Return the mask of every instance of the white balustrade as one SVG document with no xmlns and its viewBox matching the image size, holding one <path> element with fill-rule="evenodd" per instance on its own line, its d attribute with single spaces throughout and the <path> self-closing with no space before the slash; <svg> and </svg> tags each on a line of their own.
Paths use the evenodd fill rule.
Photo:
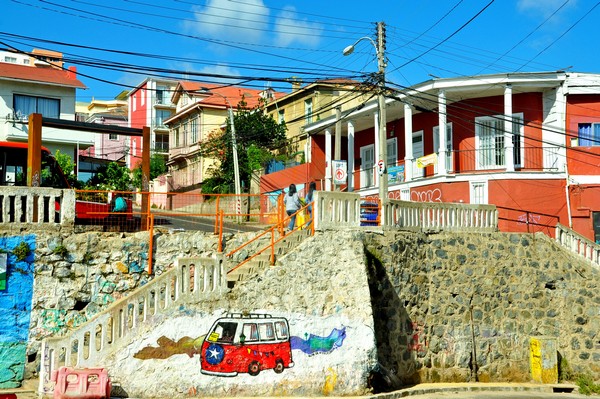
<svg viewBox="0 0 600 399">
<path fill-rule="evenodd" d="M 562 246 L 591 262 L 595 267 L 600 269 L 600 245 L 595 243 L 570 229 L 560 224 L 557 224 L 556 229 L 556 241 Z"/>
<path fill-rule="evenodd" d="M 4 226 L 19 227 L 27 225 L 60 226 L 73 226 L 75 217 L 75 192 L 70 189 L 58 189 L 43 187 L 3 186 L 0 195 L 0 226 Z"/>
<path fill-rule="evenodd" d="M 492 205 L 482 205 L 447 203 L 432 203 L 391 200 L 386 204 L 384 213 L 385 219 L 382 223 L 385 227 L 417 231 L 437 230 L 442 231 L 487 232 L 498 231 L 498 213 L 496 207 Z"/>
</svg>

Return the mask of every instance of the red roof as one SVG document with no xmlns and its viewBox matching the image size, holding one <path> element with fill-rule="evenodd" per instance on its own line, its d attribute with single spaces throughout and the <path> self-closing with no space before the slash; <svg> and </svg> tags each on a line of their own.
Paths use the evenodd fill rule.
<svg viewBox="0 0 600 399">
<path fill-rule="evenodd" d="M 226 97 L 232 107 L 236 108 L 238 104 L 243 98 L 246 103 L 246 108 L 252 109 L 259 105 L 261 94 L 266 90 L 260 89 L 253 89 L 237 86 L 225 86 L 200 82 L 180 81 L 180 85 L 182 89 L 195 95 L 207 97 L 201 101 L 203 104 L 226 107 L 227 103 L 223 97 Z M 273 92 L 274 95 L 277 99 L 286 93 Z M 207 89 L 206 91 L 202 89 Z"/>
<path fill-rule="evenodd" d="M 69 68 L 69 70 L 65 70 L 48 67 L 35 67 L 10 63 L 0 62 L 0 79 L 7 79 L 25 81 L 29 81 L 45 83 L 76 88 L 87 88 L 82 82 L 77 79 L 76 75 L 76 71 L 74 67 Z"/>
</svg>

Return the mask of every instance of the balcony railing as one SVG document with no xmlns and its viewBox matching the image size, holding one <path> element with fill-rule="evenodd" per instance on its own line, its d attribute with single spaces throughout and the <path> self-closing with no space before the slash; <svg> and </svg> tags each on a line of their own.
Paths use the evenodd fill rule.
<svg viewBox="0 0 600 399">
<path fill-rule="evenodd" d="M 516 170 L 525 171 L 562 171 L 563 166 L 560 160 L 560 147 L 556 146 L 544 146 L 540 147 L 525 147 L 517 154 L 513 154 L 513 162 Z M 470 150 L 457 150 L 453 152 L 454 168 L 448 168 L 456 173 L 480 171 L 494 169 L 504 169 L 506 164 L 503 150 L 493 153 L 497 155 L 490 156 L 490 149 L 472 149 Z"/>
</svg>

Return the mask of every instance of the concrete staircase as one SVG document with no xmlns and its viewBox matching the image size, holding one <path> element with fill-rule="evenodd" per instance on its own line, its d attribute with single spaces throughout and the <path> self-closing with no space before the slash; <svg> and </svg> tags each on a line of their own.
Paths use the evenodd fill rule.
<svg viewBox="0 0 600 399">
<path fill-rule="evenodd" d="M 271 244 L 259 248 L 244 261 L 240 263 L 233 262 L 232 260 L 226 260 L 225 269 L 228 270 L 226 279 L 228 288 L 232 288 L 238 283 L 252 278 L 259 274 L 268 267 L 271 266 Z M 297 229 L 279 238 L 274 244 L 274 264 L 277 264 L 278 260 L 297 246 L 313 233 L 309 229 Z"/>
</svg>

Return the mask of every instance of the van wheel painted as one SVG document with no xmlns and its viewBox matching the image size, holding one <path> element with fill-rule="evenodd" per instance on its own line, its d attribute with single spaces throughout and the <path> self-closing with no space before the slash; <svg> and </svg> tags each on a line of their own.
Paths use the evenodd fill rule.
<svg viewBox="0 0 600 399">
<path fill-rule="evenodd" d="M 248 373 L 252 376 L 256 376 L 259 374 L 260 370 L 260 366 L 258 362 L 254 361 L 248 365 Z"/>
<path fill-rule="evenodd" d="M 274 369 L 275 373 L 279 373 L 278 374 L 283 372 L 285 367 L 283 362 L 281 359 L 277 359 L 276 362 Z"/>
</svg>

